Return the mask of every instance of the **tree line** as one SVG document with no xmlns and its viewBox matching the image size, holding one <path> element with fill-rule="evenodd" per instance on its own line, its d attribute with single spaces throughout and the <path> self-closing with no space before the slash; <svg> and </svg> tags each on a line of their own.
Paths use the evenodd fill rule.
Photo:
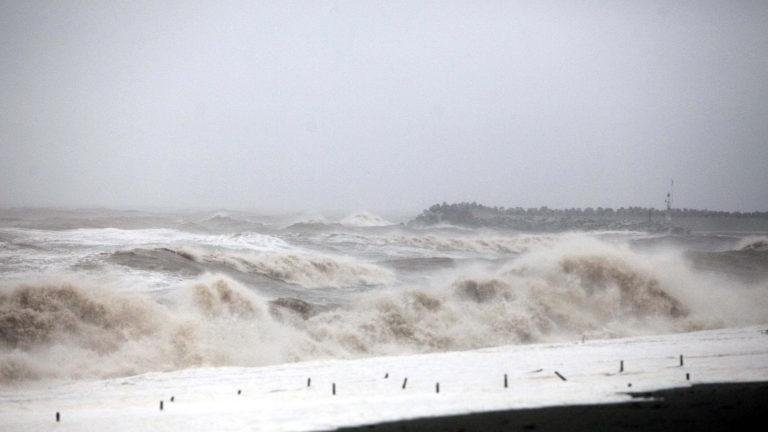
<svg viewBox="0 0 768 432">
<path fill-rule="evenodd" d="M 525 208 L 521 207 L 487 206 L 474 202 L 444 203 L 434 204 L 422 213 L 459 214 L 469 212 L 473 214 L 520 215 L 551 216 L 642 216 L 666 214 L 667 210 L 640 206 L 621 207 L 616 209 L 609 207 L 597 207 L 552 209 L 546 206 Z M 742 212 L 738 211 L 734 212 L 702 209 L 674 208 L 670 211 L 673 217 L 709 217 L 768 218 L 768 212 Z"/>
</svg>

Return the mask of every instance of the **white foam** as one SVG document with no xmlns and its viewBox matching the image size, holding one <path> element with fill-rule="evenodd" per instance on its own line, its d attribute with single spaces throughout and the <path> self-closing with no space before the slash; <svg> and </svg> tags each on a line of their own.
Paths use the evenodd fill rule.
<svg viewBox="0 0 768 432">
<path fill-rule="evenodd" d="M 379 216 L 369 212 L 364 211 L 351 214 L 340 221 L 342 225 L 357 227 L 376 227 L 393 225 L 393 223 Z"/>
<path fill-rule="evenodd" d="M 257 250 L 289 249 L 291 247 L 283 240 L 272 236 L 251 232 L 245 233 L 217 235 L 199 234 L 170 229 L 143 229 L 131 230 L 112 228 L 93 229 L 89 228 L 55 231 L 11 229 L 6 230 L 15 232 L 22 241 L 41 246 L 54 247 L 132 247 L 150 245 L 167 245 L 190 244 Z"/>
<path fill-rule="evenodd" d="M 413 418 L 551 406 L 630 402 L 628 390 L 640 392 L 705 383 L 768 381 L 768 338 L 755 327 L 660 336 L 506 347 L 472 351 L 411 356 L 384 357 L 347 361 L 321 361 L 256 368 L 204 368 L 95 381 L 63 382 L 37 387 L 0 387 L 0 422 L 7 431 L 21 432 L 56 429 L 61 431 L 108 430 L 129 432 L 150 430 L 219 431 L 313 431 Z M 685 355 L 685 367 L 679 367 L 678 355 Z M 625 373 L 618 373 L 620 359 L 624 361 Z M 54 423 L 55 412 L 61 412 L 61 423 Z M 405 391 L 400 386 L 406 376 L 409 382 Z M 505 373 L 508 377 L 508 388 L 502 385 Z M 440 394 L 435 393 L 435 383 L 440 382 Z M 159 411 L 159 401 L 164 400 L 164 411 Z M 555 371 L 567 378 L 560 381 Z M 335 382 L 336 396 L 330 393 Z"/>
</svg>

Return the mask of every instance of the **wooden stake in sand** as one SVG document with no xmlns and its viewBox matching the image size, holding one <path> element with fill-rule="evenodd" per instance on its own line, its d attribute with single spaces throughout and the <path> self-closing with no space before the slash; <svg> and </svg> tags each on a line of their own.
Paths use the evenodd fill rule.
<svg viewBox="0 0 768 432">
<path fill-rule="evenodd" d="M 684 364 L 684 359 L 683 355 L 680 355 L 679 358 L 679 365 L 681 368 Z"/>
<path fill-rule="evenodd" d="M 332 383 L 332 395 L 336 396 L 336 384 L 334 383 Z"/>
<path fill-rule="evenodd" d="M 388 373 L 389 372 L 385 373 L 384 379 L 388 379 L 389 375 Z"/>
<path fill-rule="evenodd" d="M 436 384 L 436 393 L 438 393 L 439 395 L 440 391 L 440 384 L 438 381 Z"/>
<path fill-rule="evenodd" d="M 56 412 L 55 416 L 56 422 L 60 422 L 60 413 L 58 412 Z"/>
<path fill-rule="evenodd" d="M 161 400 L 159 403 L 159 407 L 160 411 L 163 411 L 163 406 L 164 402 Z"/>
<path fill-rule="evenodd" d="M 311 377 L 307 378 L 307 387 L 309 388 L 311 385 Z"/>
<path fill-rule="evenodd" d="M 170 402 L 174 402 L 175 401 L 175 397 L 173 396 L 171 396 L 170 401 Z"/>
<path fill-rule="evenodd" d="M 508 388 L 508 375 L 506 374 L 504 374 L 504 388 Z"/>
<path fill-rule="evenodd" d="M 622 373 L 623 373 L 624 369 L 624 362 L 622 359 L 620 362 L 620 368 L 619 372 Z"/>
<path fill-rule="evenodd" d="M 567 381 L 567 379 L 557 371 L 553 372 L 563 381 Z"/>
<path fill-rule="evenodd" d="M 407 381 L 408 379 L 406 376 L 406 379 L 405 377 L 402 385 L 402 389 L 405 389 L 407 385 Z"/>
<path fill-rule="evenodd" d="M 690 373 L 686 373 L 686 381 L 689 381 L 690 379 Z"/>
</svg>

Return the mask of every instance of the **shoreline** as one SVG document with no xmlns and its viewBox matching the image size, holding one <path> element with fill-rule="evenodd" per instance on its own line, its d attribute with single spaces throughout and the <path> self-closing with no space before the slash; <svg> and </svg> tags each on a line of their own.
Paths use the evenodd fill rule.
<svg viewBox="0 0 768 432">
<path fill-rule="evenodd" d="M 625 431 L 634 430 L 651 431 L 688 430 L 731 431 L 739 428 L 754 429 L 756 424 L 768 422 L 768 380 L 759 382 L 699 384 L 689 387 L 666 389 L 647 392 L 626 392 L 632 397 L 632 401 L 617 403 L 562 406 L 497 411 L 411 419 L 335 429 L 340 432 L 373 431 L 464 431 L 508 431 L 512 430 L 559 431 Z"/>
<path fill-rule="evenodd" d="M 63 431 L 102 430 L 133 432 L 152 430 L 182 430 L 188 432 L 264 430 L 305 431 L 456 431 L 540 430 L 547 431 L 664 430 L 735 430 L 751 418 L 768 421 L 768 380 L 768 339 L 763 326 L 571 343 L 511 346 L 471 351 L 309 362 L 258 367 L 213 367 L 149 373 L 127 377 L 64 382 L 26 388 L 0 388 L 0 424 L 3 430 L 22 432 L 55 429 Z"/>
</svg>

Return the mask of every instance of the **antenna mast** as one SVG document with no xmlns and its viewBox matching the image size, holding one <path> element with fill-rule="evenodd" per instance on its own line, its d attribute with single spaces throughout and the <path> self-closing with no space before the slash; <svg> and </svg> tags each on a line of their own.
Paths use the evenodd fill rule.
<svg viewBox="0 0 768 432">
<path fill-rule="evenodd" d="M 670 223 L 672 218 L 672 209 L 673 199 L 672 195 L 674 183 L 674 179 L 671 179 L 670 189 L 669 190 L 666 196 L 666 201 L 665 199 L 666 207 L 666 220 L 669 224 Z"/>
</svg>

